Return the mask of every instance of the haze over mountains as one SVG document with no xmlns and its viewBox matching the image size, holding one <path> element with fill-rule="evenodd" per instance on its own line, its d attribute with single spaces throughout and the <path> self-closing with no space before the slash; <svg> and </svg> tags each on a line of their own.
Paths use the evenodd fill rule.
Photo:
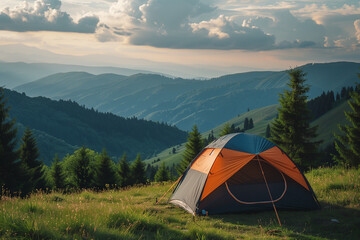
<svg viewBox="0 0 360 240">
<path fill-rule="evenodd" d="M 12 62 L 0 62 L 0 85 L 10 89 L 22 84 L 37 80 L 46 76 L 51 75 L 56 73 L 60 73 L 76 71 L 80 71 L 87 72 L 93 74 L 111 73 L 129 76 L 134 74 L 141 73 L 154 73 L 150 71 L 130 69 L 126 68 L 108 67 L 95 67 L 76 65 L 57 64 L 45 63 L 34 63 Z"/>
<path fill-rule="evenodd" d="M 208 80 L 190 80 L 179 78 L 171 78 L 155 74 L 137 74 L 128 76 L 113 74 L 106 74 L 94 75 L 80 70 L 76 72 L 58 73 L 15 87 L 16 91 L 25 93 L 30 96 L 45 96 L 54 99 L 70 99 L 88 107 L 92 107 L 100 111 L 109 112 L 126 117 L 134 116 L 141 118 L 173 124 L 184 130 L 188 130 L 196 123 L 201 131 L 206 131 L 248 110 L 270 105 L 278 102 L 278 94 L 284 90 L 288 81 L 288 75 L 286 71 L 276 71 L 251 72 L 228 75 Z M 322 91 L 339 91 L 342 86 L 352 86 L 357 80 L 360 64 L 348 62 L 335 62 L 337 63 L 308 64 L 301 67 L 307 75 L 308 83 L 311 87 L 309 94 L 310 98 L 320 95 Z"/>
</svg>

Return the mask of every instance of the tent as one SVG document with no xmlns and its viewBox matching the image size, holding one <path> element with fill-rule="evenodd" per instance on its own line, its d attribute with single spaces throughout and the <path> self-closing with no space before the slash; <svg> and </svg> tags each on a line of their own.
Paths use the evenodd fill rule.
<svg viewBox="0 0 360 240">
<path fill-rule="evenodd" d="M 211 143 L 203 149 L 188 167 L 177 184 L 170 199 L 170 203 L 181 207 L 194 215 L 229 213 L 266 210 L 271 209 L 295 209 L 299 210 L 318 209 L 320 206 L 312 189 L 305 177 L 291 159 L 278 147 L 273 143 L 262 137 L 250 134 L 240 133 L 226 135 Z"/>
</svg>

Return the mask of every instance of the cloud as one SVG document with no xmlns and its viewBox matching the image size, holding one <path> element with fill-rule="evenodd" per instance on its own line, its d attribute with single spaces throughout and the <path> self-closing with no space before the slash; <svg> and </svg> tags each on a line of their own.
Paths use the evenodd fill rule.
<svg viewBox="0 0 360 240">
<path fill-rule="evenodd" d="M 359 45 L 360 43 L 360 19 L 358 19 L 354 22 L 355 32 L 356 30 L 355 35 L 358 42 Z"/>
<path fill-rule="evenodd" d="M 95 16 L 82 16 L 76 23 L 69 14 L 60 10 L 61 6 L 61 0 L 36 0 L 32 6 L 26 2 L 23 6 L 13 9 L 5 8 L 0 14 L 0 30 L 5 30 L 21 32 L 32 31 L 52 31 L 67 32 L 90 33 L 94 33 L 99 22 L 99 18 Z"/>
<path fill-rule="evenodd" d="M 236 23 L 229 17 L 220 15 L 203 20 L 202 17 L 211 15 L 217 8 L 203 3 L 199 0 L 130 0 L 120 1 L 120 0 L 112 6 L 109 11 L 112 16 L 122 22 L 121 26 L 124 31 L 120 33 L 124 36 L 128 36 L 129 43 L 136 45 L 147 45 L 162 48 L 187 49 L 234 49 L 257 50 L 264 50 L 272 48 L 274 43 L 274 36 L 265 33 L 259 29 L 242 26 Z"/>
</svg>

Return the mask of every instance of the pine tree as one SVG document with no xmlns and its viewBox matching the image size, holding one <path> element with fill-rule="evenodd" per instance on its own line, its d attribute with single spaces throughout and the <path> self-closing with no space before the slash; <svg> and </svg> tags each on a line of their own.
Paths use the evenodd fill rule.
<svg viewBox="0 0 360 240">
<path fill-rule="evenodd" d="M 59 158 L 57 154 L 56 153 L 51 169 L 51 175 L 54 185 L 55 189 L 64 189 L 65 187 L 65 177 L 62 166 L 61 166 Z"/>
<path fill-rule="evenodd" d="M 220 136 L 223 136 L 229 134 L 233 132 L 231 127 L 229 123 L 226 123 L 221 131 Z"/>
<path fill-rule="evenodd" d="M 118 172 L 120 179 L 120 185 L 121 187 L 125 187 L 129 185 L 131 185 L 130 172 L 130 166 L 127 160 L 126 152 L 125 154 L 124 152 L 123 156 L 119 162 L 118 167 Z"/>
<path fill-rule="evenodd" d="M 89 170 L 90 159 L 86 151 L 86 149 L 83 145 L 77 152 L 73 169 L 75 181 L 76 186 L 81 189 L 85 188 L 89 188 L 91 185 L 92 179 L 90 176 L 90 168 Z"/>
<path fill-rule="evenodd" d="M 343 135 L 335 134 L 336 139 L 335 144 L 335 148 L 338 154 L 334 156 L 334 160 L 348 167 L 358 167 L 360 163 L 360 96 L 359 92 L 355 92 L 350 93 L 351 99 L 347 101 L 352 111 L 345 112 L 346 117 L 350 124 L 343 126 L 339 125 L 340 130 L 342 131 Z M 360 74 L 358 74 L 358 75 L 360 79 Z M 358 83 L 358 88 L 360 85 Z"/>
<path fill-rule="evenodd" d="M 159 182 L 166 181 L 170 180 L 169 172 L 166 167 L 164 161 L 160 166 L 160 167 L 156 173 L 154 178 L 156 182 Z"/>
<path fill-rule="evenodd" d="M 310 117 L 306 102 L 307 98 L 306 94 L 309 90 L 309 86 L 305 85 L 305 75 L 302 70 L 296 69 L 292 69 L 289 73 L 290 79 L 290 83 L 287 84 L 290 90 L 284 90 L 284 94 L 279 95 L 280 108 L 278 108 L 278 118 L 273 121 L 271 128 L 271 140 L 285 151 L 301 168 L 306 169 L 315 165 L 315 161 L 317 156 L 317 148 L 320 142 L 311 142 L 317 136 L 316 131 L 317 127 L 310 127 L 309 123 Z"/>
<path fill-rule="evenodd" d="M 107 187 L 107 186 L 112 187 L 114 187 L 116 182 L 116 174 L 114 170 L 112 165 L 112 161 L 108 155 L 105 149 L 103 149 L 103 151 L 101 155 L 100 156 L 100 162 L 97 169 L 96 174 L 96 184 L 99 188 L 103 189 Z"/>
<path fill-rule="evenodd" d="M 36 189 L 43 189 L 46 187 L 46 183 L 43 165 L 42 161 L 38 160 L 40 154 L 37 146 L 36 140 L 33 136 L 32 131 L 27 127 L 22 138 L 22 143 L 19 150 L 19 154 L 22 166 L 25 173 L 23 176 L 24 178 L 24 184 L 22 190 L 23 193 L 26 194 Z"/>
<path fill-rule="evenodd" d="M 249 121 L 248 129 L 250 129 L 254 128 L 254 125 L 253 120 L 251 117 Z"/>
<path fill-rule="evenodd" d="M 203 142 L 201 138 L 201 135 L 196 125 L 194 125 L 191 132 L 190 132 L 188 137 L 188 141 L 185 145 L 185 150 L 182 161 L 179 164 L 177 170 L 180 176 L 182 175 L 188 166 L 191 161 L 200 153 L 203 147 Z"/>
<path fill-rule="evenodd" d="M 3 88 L 0 88 L 0 187 L 10 191 L 12 193 L 20 189 L 20 183 L 17 177 L 22 174 L 20 174 L 21 169 L 20 167 L 20 163 L 18 160 L 18 154 L 15 149 L 16 145 L 16 138 L 17 130 L 15 127 L 15 120 L 9 118 L 9 108 L 6 104 Z"/>
<path fill-rule="evenodd" d="M 133 163 L 131 167 L 131 177 L 133 180 L 133 184 L 145 184 L 146 182 L 146 175 L 144 163 L 142 162 L 140 154 L 138 154 L 136 159 Z"/>
<path fill-rule="evenodd" d="M 245 118 L 244 123 L 244 130 L 248 130 L 249 128 L 249 119 L 247 118 Z"/>
<path fill-rule="evenodd" d="M 271 137 L 271 133 L 270 126 L 268 123 L 265 134 L 265 138 L 269 139 Z"/>
</svg>

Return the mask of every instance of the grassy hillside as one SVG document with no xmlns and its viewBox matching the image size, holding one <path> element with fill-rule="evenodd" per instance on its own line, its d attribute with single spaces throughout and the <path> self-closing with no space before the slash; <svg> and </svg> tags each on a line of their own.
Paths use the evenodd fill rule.
<svg viewBox="0 0 360 240">
<path fill-rule="evenodd" d="M 92 192 L 86 191 L 70 194 L 53 193 L 49 194 L 36 193 L 27 199 L 11 198 L 3 197 L 0 201 L 0 239 L 178 239 L 320 239 L 360 239 L 360 170 L 329 169 L 325 168 L 311 171 L 306 176 L 313 188 L 323 209 L 314 211 L 279 211 L 282 227 L 278 225 L 274 212 L 270 211 L 266 212 L 218 215 L 194 218 L 188 213 L 181 209 L 166 203 L 166 198 L 156 206 L 155 202 L 173 183 L 158 184 L 142 187 L 135 187 L 119 191 Z"/>
<path fill-rule="evenodd" d="M 320 140 L 324 141 L 320 144 L 320 149 L 325 147 L 334 141 L 334 132 L 339 133 L 338 124 L 347 124 L 344 112 L 351 109 L 346 101 L 338 104 L 334 108 L 311 123 L 312 126 L 318 125 L 318 136 L 316 140 Z M 267 125 L 276 117 L 278 104 L 269 106 L 249 111 L 238 116 L 212 129 L 215 137 L 218 137 L 225 124 L 233 124 L 237 127 L 243 128 L 245 118 L 252 118 L 254 122 L 254 128 L 246 131 L 248 133 L 259 135 L 264 137 Z M 148 164 L 160 165 L 164 161 L 167 166 L 171 166 L 173 163 L 178 164 L 181 160 L 184 149 L 184 144 L 179 148 L 176 154 L 171 154 L 172 146 L 153 157 L 144 161 Z M 210 132 L 210 130 L 202 134 L 203 138 L 207 137 Z M 160 162 L 153 162 L 160 158 Z"/>
</svg>

